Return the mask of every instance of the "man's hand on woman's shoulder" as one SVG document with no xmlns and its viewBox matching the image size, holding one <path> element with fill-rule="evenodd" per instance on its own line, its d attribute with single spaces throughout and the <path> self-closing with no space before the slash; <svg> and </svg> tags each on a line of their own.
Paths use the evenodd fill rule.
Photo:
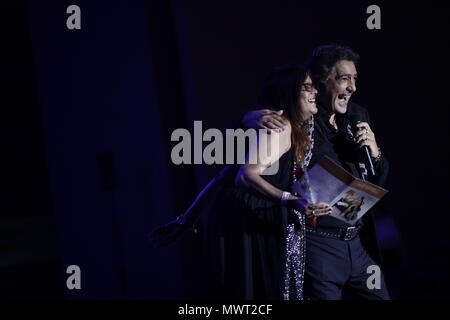
<svg viewBox="0 0 450 320">
<path fill-rule="evenodd" d="M 275 111 L 267 109 L 262 109 L 260 110 L 256 110 L 250 111 L 245 114 L 242 119 L 242 123 L 246 128 L 261 129 L 268 129 L 268 133 L 275 132 L 279 132 L 285 130 L 287 125 L 288 125 L 288 121 L 282 117 L 283 110 Z"/>
</svg>

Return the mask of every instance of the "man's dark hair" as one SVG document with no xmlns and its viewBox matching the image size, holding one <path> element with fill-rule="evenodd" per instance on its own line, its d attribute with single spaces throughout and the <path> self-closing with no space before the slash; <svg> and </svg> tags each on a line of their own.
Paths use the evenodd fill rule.
<svg viewBox="0 0 450 320">
<path fill-rule="evenodd" d="M 326 82 L 327 78 L 333 67 L 337 62 L 343 60 L 347 60 L 352 61 L 356 66 L 360 58 L 358 53 L 357 53 L 347 46 L 333 43 L 317 46 L 313 51 L 306 64 L 307 68 L 309 69 L 310 75 L 313 81 L 316 85 L 321 86 Z"/>
</svg>

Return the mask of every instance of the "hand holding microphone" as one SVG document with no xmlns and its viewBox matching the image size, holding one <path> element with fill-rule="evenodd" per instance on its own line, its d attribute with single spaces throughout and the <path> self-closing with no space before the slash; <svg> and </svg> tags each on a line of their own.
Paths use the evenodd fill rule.
<svg viewBox="0 0 450 320">
<path fill-rule="evenodd" d="M 367 122 L 363 122 L 361 118 L 357 117 L 352 117 L 350 121 L 352 127 L 355 132 L 355 141 L 362 150 L 363 158 L 368 166 L 369 171 L 374 177 L 375 172 L 372 159 L 377 159 L 380 155 L 380 151 L 378 147 L 374 133 Z"/>
</svg>

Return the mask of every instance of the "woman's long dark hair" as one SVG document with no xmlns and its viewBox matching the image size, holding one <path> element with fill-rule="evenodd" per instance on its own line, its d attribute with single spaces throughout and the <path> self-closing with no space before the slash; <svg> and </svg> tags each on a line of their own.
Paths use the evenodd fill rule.
<svg viewBox="0 0 450 320">
<path fill-rule="evenodd" d="M 299 101 L 301 86 L 304 82 L 308 74 L 307 69 L 300 65 L 289 65 L 275 68 L 274 68 L 262 85 L 262 91 L 258 101 L 259 105 L 272 110 L 283 110 L 283 116 L 289 120 L 292 128 L 291 142 L 295 152 L 296 160 L 303 163 L 308 147 L 311 142 L 302 125 L 304 121 L 301 116 Z"/>
</svg>

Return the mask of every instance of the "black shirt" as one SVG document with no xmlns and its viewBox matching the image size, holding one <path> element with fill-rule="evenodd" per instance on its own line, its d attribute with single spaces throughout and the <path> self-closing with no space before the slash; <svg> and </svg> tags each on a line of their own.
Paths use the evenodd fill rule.
<svg viewBox="0 0 450 320">
<path fill-rule="evenodd" d="M 357 114 L 359 119 L 370 124 L 370 118 L 367 109 L 349 101 L 346 114 L 337 116 L 338 131 L 329 122 L 331 115 L 324 107 L 318 106 L 319 111 L 315 116 L 314 145 L 312 158 L 308 167 L 311 168 L 326 155 L 356 177 L 362 178 L 358 163 L 358 156 L 357 147 L 355 143 L 351 141 L 347 129 L 349 123 L 348 119 Z M 374 163 L 376 176 L 370 181 L 380 186 L 384 184 L 386 179 L 388 168 L 388 163 L 386 158 L 382 155 L 381 159 Z M 323 227 L 349 227 L 350 225 L 338 219 L 328 216 L 323 216 L 317 218 L 317 225 Z"/>
</svg>

